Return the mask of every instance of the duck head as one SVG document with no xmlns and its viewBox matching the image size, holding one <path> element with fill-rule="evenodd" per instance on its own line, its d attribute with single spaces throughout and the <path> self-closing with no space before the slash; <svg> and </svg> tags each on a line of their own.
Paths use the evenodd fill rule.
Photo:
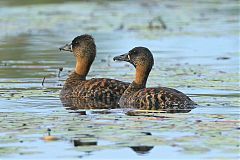
<svg viewBox="0 0 240 160">
<path fill-rule="evenodd" d="M 92 36 L 87 34 L 83 34 L 85 35 L 78 36 L 73 39 L 71 43 L 67 44 L 62 47 L 59 48 L 60 50 L 73 52 L 73 53 L 76 58 L 76 67 L 75 69 L 76 73 L 85 75 L 86 76 L 90 68 L 90 67 L 94 60 L 96 56 L 96 46 L 94 40 Z"/>
<path fill-rule="evenodd" d="M 135 47 L 127 53 L 119 56 L 114 57 L 113 60 L 116 61 L 125 61 L 130 63 L 136 68 L 142 66 L 149 67 L 147 68 L 152 68 L 154 61 L 153 56 L 149 49 L 145 47 Z"/>
<path fill-rule="evenodd" d="M 138 84 L 145 85 L 149 74 L 151 70 L 153 65 L 154 65 L 154 61 L 153 56 L 151 52 L 148 48 L 144 47 L 135 47 L 127 53 L 113 58 L 114 61 L 125 61 L 131 63 L 136 69 L 136 73 L 135 82 Z"/>
<path fill-rule="evenodd" d="M 68 51 L 73 52 L 74 56 L 79 57 L 91 57 L 94 61 L 94 59 L 96 55 L 96 46 L 94 40 L 92 36 L 87 34 L 83 34 L 85 35 L 78 36 L 73 39 L 71 43 L 65 45 L 59 48 L 60 51 Z"/>
</svg>

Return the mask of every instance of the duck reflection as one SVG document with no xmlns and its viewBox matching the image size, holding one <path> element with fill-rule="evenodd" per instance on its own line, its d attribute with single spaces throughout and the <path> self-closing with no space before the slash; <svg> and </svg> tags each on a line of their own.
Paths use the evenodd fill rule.
<svg viewBox="0 0 240 160">
<path fill-rule="evenodd" d="M 130 148 L 135 152 L 138 154 L 142 155 L 145 154 L 149 153 L 154 147 L 155 146 L 131 146 Z"/>
<path fill-rule="evenodd" d="M 96 139 L 95 135 L 89 134 L 80 134 L 76 137 L 72 138 L 70 142 L 73 143 L 74 147 L 85 146 L 94 146 L 98 145 L 97 138 Z"/>
<path fill-rule="evenodd" d="M 117 109 L 121 108 L 119 105 L 117 100 L 115 101 L 104 101 L 96 99 L 89 99 L 69 98 L 60 98 L 61 101 L 63 106 L 68 110 L 72 110 L 73 112 L 77 112 L 81 114 L 85 115 L 86 111 L 81 111 L 81 112 L 78 110 L 83 110 L 96 109 L 94 110 L 102 109 Z M 158 111 L 148 110 L 150 111 L 142 110 L 138 110 L 135 108 L 123 108 L 122 106 L 122 109 L 124 109 L 125 114 L 129 116 L 135 116 L 144 115 L 149 116 L 149 114 L 158 113 L 187 113 L 191 111 L 191 110 L 184 109 L 174 110 L 166 110 Z M 107 114 L 106 110 L 103 112 L 98 111 L 101 113 Z M 97 114 L 97 111 L 96 112 Z"/>
<path fill-rule="evenodd" d="M 97 146 L 98 144 L 97 140 L 91 139 L 84 140 L 84 138 L 80 139 L 74 139 L 70 141 L 73 143 L 74 147 L 77 147 L 90 146 L 88 147 L 93 146 Z M 154 147 L 155 146 L 130 146 L 132 147 L 128 147 L 130 148 L 135 152 L 140 155 L 146 154 L 150 152 Z"/>
<path fill-rule="evenodd" d="M 61 101 L 64 107 L 68 110 L 73 110 L 75 111 L 81 109 L 87 110 L 90 109 L 112 109 L 119 108 L 117 101 L 103 101 L 96 99 L 88 99 L 70 98 L 60 98 Z"/>
<path fill-rule="evenodd" d="M 89 149 L 85 151 L 84 150 L 84 154 L 79 156 L 79 158 L 82 158 L 88 156 L 96 154 L 93 148 L 98 146 L 99 147 L 101 148 L 101 144 L 99 144 L 97 138 L 96 139 L 94 135 L 89 136 L 87 135 L 82 137 L 76 138 L 76 137 L 74 138 L 70 141 L 73 145 L 75 147 L 86 147 Z M 131 150 L 135 152 L 136 154 L 141 156 L 142 155 L 148 154 L 154 147 L 154 146 L 141 145 L 139 146 L 130 146 Z"/>
<path fill-rule="evenodd" d="M 140 145 L 138 146 L 132 146 L 128 147 L 130 148 L 135 152 L 140 155 L 146 154 L 150 152 L 154 147 L 155 146 Z M 146 131 L 142 132 L 141 133 L 147 136 L 152 136 L 151 132 L 144 132 Z"/>
<path fill-rule="evenodd" d="M 85 146 L 96 146 L 97 145 L 97 141 L 85 141 L 85 142 L 78 139 L 74 139 L 76 140 L 73 140 L 73 143 L 74 147 Z"/>
</svg>

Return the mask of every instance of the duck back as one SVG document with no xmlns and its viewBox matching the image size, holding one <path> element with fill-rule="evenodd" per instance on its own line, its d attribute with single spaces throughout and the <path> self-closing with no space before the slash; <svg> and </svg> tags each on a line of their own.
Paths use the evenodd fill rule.
<svg viewBox="0 0 240 160">
<path fill-rule="evenodd" d="M 136 108 L 142 110 L 163 110 L 169 112 L 189 112 L 192 108 L 193 110 L 195 104 L 190 98 L 181 92 L 177 90 L 170 88 L 165 87 L 151 88 L 143 88 L 133 92 L 132 92 L 128 90 L 132 88 L 131 87 L 126 90 L 126 91 L 122 96 L 119 102 L 120 106 L 123 107 L 132 108 Z"/>
<path fill-rule="evenodd" d="M 104 102 L 111 101 L 118 101 L 122 95 L 129 85 L 129 83 L 122 82 L 114 79 L 100 78 L 94 78 L 89 80 L 85 80 L 85 78 L 80 76 L 74 72 L 68 77 L 60 94 L 61 98 L 70 98 L 89 99 L 93 99 L 100 100 Z"/>
</svg>

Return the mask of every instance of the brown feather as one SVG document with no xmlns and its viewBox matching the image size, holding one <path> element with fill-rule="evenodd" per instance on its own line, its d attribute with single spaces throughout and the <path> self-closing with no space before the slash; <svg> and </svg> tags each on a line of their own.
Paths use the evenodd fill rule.
<svg viewBox="0 0 240 160">
<path fill-rule="evenodd" d="M 121 96 L 127 87 L 128 87 L 129 83 L 127 83 L 112 79 L 100 78 L 94 78 L 89 80 L 81 79 L 81 77 L 77 73 L 73 72 L 67 79 L 63 88 L 60 94 L 61 97 L 70 98 L 78 98 L 80 99 L 91 98 L 103 100 L 109 99 L 112 101 L 118 101 Z"/>
</svg>

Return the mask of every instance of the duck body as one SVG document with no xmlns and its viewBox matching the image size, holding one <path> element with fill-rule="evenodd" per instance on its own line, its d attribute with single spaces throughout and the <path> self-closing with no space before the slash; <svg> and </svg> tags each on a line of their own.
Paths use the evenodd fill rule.
<svg viewBox="0 0 240 160">
<path fill-rule="evenodd" d="M 87 75 L 94 60 L 96 55 L 96 46 L 93 37 L 89 35 L 85 34 L 85 35 L 78 36 L 73 39 L 71 43 L 59 48 L 61 52 L 61 50 L 68 51 L 72 52 L 76 59 L 76 64 L 75 71 L 70 74 L 66 80 L 64 85 L 60 93 L 60 97 L 62 101 L 71 102 L 75 103 L 80 101 L 72 100 L 65 100 L 71 98 L 78 98 L 84 102 L 80 104 L 79 108 L 84 108 L 85 102 L 89 101 L 98 104 L 106 103 L 110 104 L 117 104 L 121 96 L 127 88 L 130 83 L 127 83 L 112 79 L 104 78 L 95 78 L 86 80 Z M 94 107 L 101 107 L 99 106 L 91 106 Z"/>
<path fill-rule="evenodd" d="M 154 63 L 153 55 L 148 48 L 142 47 L 135 47 L 127 53 L 119 56 L 114 57 L 114 60 L 130 62 L 136 69 L 136 74 L 135 79 L 124 92 L 119 101 L 120 107 L 134 108 L 142 110 L 163 110 L 167 112 L 188 112 L 195 107 L 196 104 L 185 94 L 175 89 L 164 87 L 146 88 L 146 84 L 148 76 L 151 70 Z"/>
<path fill-rule="evenodd" d="M 119 101 L 120 106 L 123 107 L 136 108 L 142 110 L 163 110 L 169 112 L 187 112 L 194 108 L 195 103 L 187 96 L 183 93 L 175 89 L 164 87 L 150 88 L 146 88 L 138 85 L 134 82 L 127 88 L 121 97 Z"/>
<path fill-rule="evenodd" d="M 62 90 L 61 89 L 60 96 L 63 98 L 69 98 L 90 99 L 94 99 L 104 101 L 117 101 L 119 100 L 121 96 L 128 87 L 129 83 L 122 82 L 114 79 L 100 78 L 95 78 L 87 80 L 83 77 L 82 77 L 75 72 L 74 72 L 70 74 L 65 83 Z"/>
</svg>

